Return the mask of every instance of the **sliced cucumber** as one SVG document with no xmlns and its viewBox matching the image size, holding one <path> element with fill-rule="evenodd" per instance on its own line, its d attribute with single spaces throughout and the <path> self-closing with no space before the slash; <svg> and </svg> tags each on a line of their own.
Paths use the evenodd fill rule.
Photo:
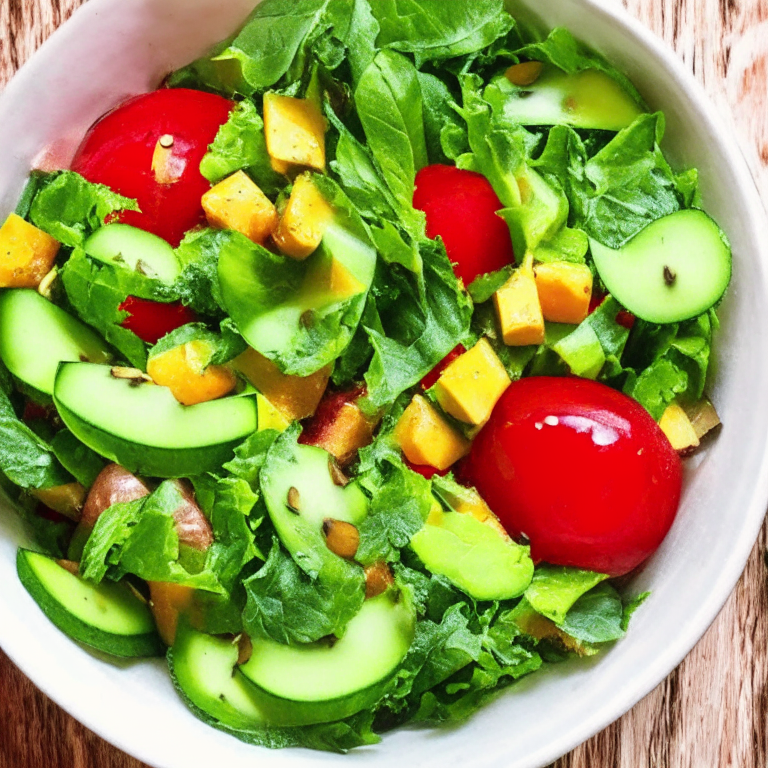
<svg viewBox="0 0 768 768">
<path fill-rule="evenodd" d="M 131 381 L 113 377 L 110 367 L 81 363 L 64 363 L 59 368 L 54 388 L 54 401 L 62 419 L 73 434 L 94 451 L 135 473 L 155 477 L 185 477 L 215 470 L 232 457 L 234 447 L 258 428 L 256 402 L 254 397 L 231 397 L 191 406 L 183 406 L 175 400 L 169 389 L 151 384 L 136 385 Z"/>
<path fill-rule="evenodd" d="M 591 250 L 599 275 L 609 292 L 627 309 L 641 319 L 658 324 L 678 322 L 698 316 L 716 304 L 724 294 L 731 279 L 732 259 L 730 246 L 718 225 L 701 210 L 682 210 L 666 216 L 652 223 L 619 249 L 615 250 L 590 239 Z"/>
<path fill-rule="evenodd" d="M 503 600 L 519 597 L 530 584 L 534 569 L 528 548 L 517 544 L 495 527 L 477 519 L 470 514 L 451 511 L 438 515 L 436 520 L 429 522 L 411 538 L 411 547 L 430 572 L 444 576 L 473 598 L 480 600 Z"/>
<path fill-rule="evenodd" d="M 343 637 L 333 642 L 322 641 L 302 646 L 288 646 L 263 638 L 253 639 L 253 653 L 249 661 L 240 667 L 241 673 L 259 689 L 279 699 L 291 702 L 295 714 L 315 722 L 329 722 L 346 717 L 372 706 L 380 699 L 389 680 L 407 653 L 414 636 L 415 612 L 409 601 L 399 592 L 391 590 L 365 602 L 359 613 L 351 620 Z"/>
<path fill-rule="evenodd" d="M 635 100 L 610 75 L 595 69 L 589 69 L 570 75 L 553 66 L 547 65 L 537 80 L 530 85 L 516 86 L 504 77 L 497 78 L 494 82 L 504 98 L 500 106 L 507 118 L 524 125 L 552 125 L 565 124 L 576 128 L 618 131 L 630 125 L 643 111 Z"/>
<path fill-rule="evenodd" d="M 17 569 L 20 580 L 46 616 L 62 631 L 74 639 L 98 650 L 120 657 L 143 657 L 164 655 L 164 647 L 157 633 L 150 609 L 126 588 L 120 584 L 104 583 L 97 585 L 91 584 L 67 571 L 54 560 L 44 555 L 21 549 L 17 553 Z"/>
<path fill-rule="evenodd" d="M 367 243 L 336 223 L 328 225 L 320 247 L 303 262 L 296 262 L 286 257 L 278 257 L 257 246 L 231 244 L 221 249 L 218 265 L 218 274 L 225 308 L 250 346 L 273 360 L 286 356 L 298 347 L 306 347 L 314 351 L 313 340 L 304 338 L 315 328 L 321 328 L 328 317 L 345 306 L 343 321 L 334 320 L 337 330 L 333 342 L 324 344 L 321 351 L 303 360 L 300 368 L 286 368 L 285 373 L 307 376 L 337 358 L 348 345 L 363 310 L 366 295 L 372 281 L 376 262 L 376 251 Z"/>
<path fill-rule="evenodd" d="M 168 661 L 175 686 L 184 699 L 205 715 L 205 719 L 212 719 L 217 723 L 236 730 L 253 730 L 268 727 L 290 727 L 310 724 L 317 721 L 309 720 L 289 702 L 272 697 L 259 690 L 237 670 L 238 648 L 230 639 L 215 637 L 182 626 L 179 630 L 173 647 L 168 654 Z"/>
<path fill-rule="evenodd" d="M 31 289 L 11 289 L 0 292 L 0 357 L 12 374 L 27 385 L 48 395 L 52 395 L 55 376 L 59 363 L 65 361 L 86 361 L 105 364 L 111 358 L 108 346 L 97 334 L 81 322 Z"/>
<path fill-rule="evenodd" d="M 329 557 L 335 557 L 326 546 L 322 531 L 325 519 L 333 519 L 357 525 L 367 516 L 368 506 L 367 498 L 355 481 L 343 487 L 334 482 L 332 471 L 333 467 L 331 455 L 321 448 L 297 444 L 288 433 L 279 438 L 269 453 L 260 475 L 262 492 L 272 521 L 282 542 L 303 570 L 313 575 L 319 573 Z"/>
<path fill-rule="evenodd" d="M 173 249 L 165 240 L 153 234 L 125 224 L 115 223 L 100 228 L 85 241 L 84 249 L 90 257 L 109 264 L 121 266 L 132 271 L 137 271 L 150 277 L 155 277 L 165 283 L 172 284 L 182 271 Z"/>
</svg>

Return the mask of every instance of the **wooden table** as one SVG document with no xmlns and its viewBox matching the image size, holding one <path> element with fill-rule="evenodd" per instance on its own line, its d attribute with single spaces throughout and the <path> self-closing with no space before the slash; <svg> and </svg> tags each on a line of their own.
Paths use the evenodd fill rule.
<svg viewBox="0 0 768 768">
<path fill-rule="evenodd" d="M 713 626 L 684 662 L 661 685 L 620 720 L 555 764 L 554 768 L 764 768 L 768 763 L 768 602 L 764 554 L 768 534 L 765 526 L 740 583 Z M 704 85 L 722 113 L 731 115 L 764 199 L 768 204 L 768 0 L 623 0 L 626 8 L 668 42 Z M 85 729 L 35 689 L 0 652 L 0 768 L 142 768 L 138 762 L 122 754 Z M 84 0 L 0 0 L 0 84 L 4 84 L 42 41 L 80 5 Z"/>
</svg>

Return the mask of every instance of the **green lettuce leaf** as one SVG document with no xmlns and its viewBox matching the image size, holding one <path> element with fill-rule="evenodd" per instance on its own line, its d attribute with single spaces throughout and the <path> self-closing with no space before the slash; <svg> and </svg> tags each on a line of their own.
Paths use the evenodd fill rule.
<svg viewBox="0 0 768 768">
<path fill-rule="evenodd" d="M 86 446 L 67 429 L 62 429 L 53 436 L 51 443 L 51 449 L 63 467 L 79 482 L 86 488 L 90 488 L 98 475 L 106 465 L 106 461 L 99 455 Z"/>
<path fill-rule="evenodd" d="M 543 564 L 536 568 L 532 582 L 524 595 L 535 611 L 561 625 L 567 614 L 580 597 L 608 578 L 607 575 L 581 569 Z"/>
</svg>

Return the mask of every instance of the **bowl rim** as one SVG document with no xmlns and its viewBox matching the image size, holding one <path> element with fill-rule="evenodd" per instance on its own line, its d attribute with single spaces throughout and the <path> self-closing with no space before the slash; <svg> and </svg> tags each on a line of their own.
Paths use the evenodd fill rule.
<svg viewBox="0 0 768 768">
<path fill-rule="evenodd" d="M 647 695 L 675 669 L 701 638 L 720 612 L 743 572 L 763 522 L 768 504 L 768 443 L 764 443 L 759 473 L 755 480 L 744 522 L 709 596 L 687 619 L 687 631 L 672 638 L 665 649 L 645 671 L 624 684 L 616 694 L 580 720 L 578 724 L 530 754 L 519 764 L 521 768 L 535 768 L 548 765 L 615 721 Z M 686 93 L 699 111 L 706 115 L 712 135 L 722 150 L 723 159 L 736 176 L 749 207 L 744 216 L 758 237 L 762 233 L 764 241 L 768 241 L 768 220 L 753 177 L 740 144 L 729 138 L 729 127 L 701 85 L 669 46 L 621 6 L 607 0 L 577 0 L 592 12 L 615 24 L 626 34 L 633 38 L 653 57 L 659 60 L 677 88 Z M 93 705 L 74 695 L 63 679 L 45 676 L 39 671 L 33 650 L 26 646 L 22 636 L 3 631 L 0 625 L 0 646 L 15 665 L 46 695 L 82 724 L 117 748 L 152 766 L 158 755 L 150 753 L 150 741 L 130 740 L 125 729 L 97 717 Z M 8 99 L 23 87 L 24 74 L 44 64 L 63 33 L 60 26 L 18 71 L 0 95 L 0 102 Z M 100 13 L 103 5 L 107 13 L 113 0 L 91 0 L 76 10 L 73 19 Z M 500 766 L 507 763 L 502 752 L 488 761 Z M 768 296 L 768 277 L 763 282 L 763 293 Z"/>
</svg>

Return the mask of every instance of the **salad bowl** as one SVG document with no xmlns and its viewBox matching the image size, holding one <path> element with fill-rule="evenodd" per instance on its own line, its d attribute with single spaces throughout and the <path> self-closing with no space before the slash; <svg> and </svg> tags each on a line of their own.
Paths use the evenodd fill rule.
<svg viewBox="0 0 768 768">
<path fill-rule="evenodd" d="M 682 660 L 718 613 L 742 571 L 763 518 L 768 497 L 768 408 L 762 396 L 768 386 L 768 359 L 762 354 L 768 335 L 768 277 L 763 256 L 768 229 L 756 189 L 734 141 L 697 84 L 663 46 L 613 5 L 597 0 L 560 0 L 546 3 L 522 0 L 511 5 L 512 13 L 548 27 L 563 26 L 595 48 L 632 79 L 649 105 L 667 113 L 666 151 L 676 167 L 699 167 L 704 204 L 731 237 L 735 261 L 733 284 L 722 307 L 714 370 L 708 390 L 725 424 L 719 437 L 686 466 L 684 497 L 675 525 L 657 553 L 629 582 L 629 591 L 653 593 L 636 615 L 628 637 L 591 663 L 565 664 L 513 687 L 459 728 L 404 729 L 386 736 L 381 744 L 341 758 L 294 749 L 269 754 L 201 725 L 176 696 L 161 662 L 115 665 L 68 641 L 39 612 L 15 576 L 15 548 L 29 543 L 8 502 L 0 511 L 0 647 L 48 695 L 87 726 L 123 750 L 158 768 L 195 768 L 223 762 L 238 768 L 259 759 L 288 768 L 319 765 L 331 759 L 385 766 L 401 759 L 425 767 L 450 764 L 531 768 L 546 765 L 620 716 L 653 688 Z M 254 0 L 91 0 L 26 65 L 0 99 L 0 216 L 12 210 L 31 167 L 66 168 L 87 128 L 103 113 L 132 95 L 154 89 L 168 73 L 191 60 L 236 29 L 252 8 Z"/>
</svg>

